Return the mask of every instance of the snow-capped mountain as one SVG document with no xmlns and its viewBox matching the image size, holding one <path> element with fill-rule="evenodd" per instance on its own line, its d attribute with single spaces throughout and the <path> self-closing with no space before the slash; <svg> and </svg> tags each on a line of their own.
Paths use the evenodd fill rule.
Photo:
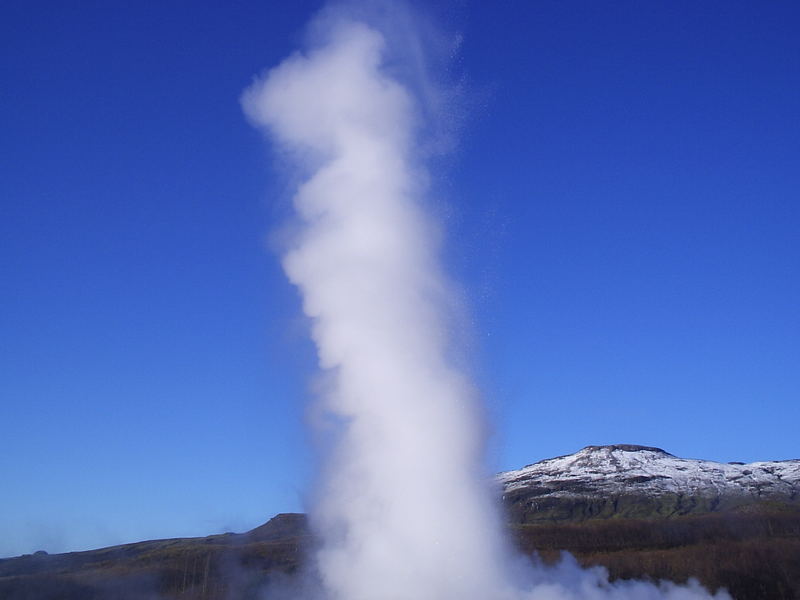
<svg viewBox="0 0 800 600">
<path fill-rule="evenodd" d="M 649 517 L 718 511 L 761 502 L 800 504 L 800 460 L 772 461 L 748 463 L 721 463 L 704 460 L 679 458 L 657 448 L 631 445 L 589 446 L 573 454 L 544 460 L 517 470 L 502 473 L 498 476 L 504 490 L 504 498 L 517 522 L 548 520 L 582 520 L 587 518 L 616 516 Z"/>
</svg>

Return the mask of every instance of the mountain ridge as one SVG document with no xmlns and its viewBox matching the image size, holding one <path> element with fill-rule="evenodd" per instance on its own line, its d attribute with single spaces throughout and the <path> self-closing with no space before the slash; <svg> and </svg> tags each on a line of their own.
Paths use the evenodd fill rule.
<svg viewBox="0 0 800 600">
<path fill-rule="evenodd" d="M 800 460 L 760 461 L 749 463 L 723 463 L 700 459 L 680 458 L 656 447 L 627 444 L 615 444 L 602 446 L 587 446 L 575 453 L 542 460 L 519 469 L 500 473 L 497 477 L 503 488 L 503 498 L 510 511 L 514 522 L 555 521 L 578 521 L 593 518 L 610 518 L 620 516 L 642 518 L 663 517 L 729 510 L 761 502 L 800 505 Z"/>
</svg>

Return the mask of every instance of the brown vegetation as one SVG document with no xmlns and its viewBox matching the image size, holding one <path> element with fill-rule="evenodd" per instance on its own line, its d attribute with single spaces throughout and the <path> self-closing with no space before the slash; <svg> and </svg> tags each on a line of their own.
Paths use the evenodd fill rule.
<svg viewBox="0 0 800 600">
<path fill-rule="evenodd" d="M 568 550 L 585 566 L 601 565 L 607 568 L 612 579 L 644 578 L 682 582 L 693 577 L 712 590 L 724 587 L 738 600 L 763 599 L 786 600 L 800 598 L 800 511 L 793 509 L 763 509 L 690 516 L 668 519 L 612 519 L 588 521 L 578 524 L 522 525 L 512 526 L 519 547 L 529 553 L 537 552 L 547 562 L 558 560 L 561 550 Z"/>
<path fill-rule="evenodd" d="M 726 587 L 736 600 L 800 600 L 800 510 L 795 506 L 760 505 L 729 512 L 647 519 L 611 518 L 577 522 L 518 524 L 509 526 L 522 552 L 538 555 L 548 563 L 558 559 L 562 550 L 570 551 L 585 566 L 603 565 L 614 579 L 647 578 L 683 582 L 692 576 L 711 589 Z M 191 539 L 163 540 L 60 555 L 32 555 L 0 561 L 0 600 L 151 600 L 245 600 L 257 597 L 269 581 L 297 571 L 311 542 L 303 515 L 280 515 L 267 524 L 246 534 L 230 534 Z"/>
</svg>

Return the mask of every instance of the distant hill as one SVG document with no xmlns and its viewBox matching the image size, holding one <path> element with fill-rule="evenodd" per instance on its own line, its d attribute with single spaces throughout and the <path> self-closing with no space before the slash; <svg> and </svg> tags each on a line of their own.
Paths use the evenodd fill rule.
<svg viewBox="0 0 800 600">
<path fill-rule="evenodd" d="M 499 477 L 513 523 L 578 521 L 601 518 L 659 518 L 727 511 L 756 504 L 790 505 L 800 507 L 800 460 L 741 463 L 721 463 L 704 460 L 678 458 L 658 448 L 632 445 L 612 445 L 608 446 L 589 446 L 573 454 L 541 461 L 518 470 L 501 473 Z"/>
<path fill-rule="evenodd" d="M 560 550 L 570 550 L 583 565 L 606 565 L 613 578 L 660 578 L 682 581 L 693 575 L 709 588 L 727 587 L 737 600 L 800 600 L 800 460 L 730 464 L 677 458 L 658 448 L 628 445 L 590 446 L 572 455 L 545 460 L 498 476 L 509 518 L 509 528 L 522 551 L 539 553 L 545 561 L 556 560 Z M 42 553 L 0 560 L 0 600 L 204 600 L 255 599 L 268 582 L 299 570 L 313 543 L 304 514 L 281 514 L 247 533 L 142 542 L 89 551 L 50 555 Z"/>
<path fill-rule="evenodd" d="M 279 514 L 263 525 L 243 534 L 230 533 L 199 538 L 180 538 L 141 542 L 81 552 L 50 555 L 42 553 L 0 560 L 0 600 L 155 600 L 159 598 L 203 599 L 256 598 L 257 592 L 276 575 L 292 573 L 302 562 L 303 550 L 311 543 L 304 514 Z"/>
</svg>

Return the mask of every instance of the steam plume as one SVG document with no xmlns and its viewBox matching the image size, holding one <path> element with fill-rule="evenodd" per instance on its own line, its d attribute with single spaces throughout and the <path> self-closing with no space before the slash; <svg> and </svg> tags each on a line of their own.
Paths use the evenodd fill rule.
<svg viewBox="0 0 800 600">
<path fill-rule="evenodd" d="M 243 105 L 250 120 L 264 129 L 305 174 L 293 201 L 303 228 L 282 261 L 286 274 L 302 293 L 304 313 L 310 317 L 321 368 L 329 377 L 323 401 L 341 431 L 332 451 L 312 521 L 323 542 L 315 558 L 321 589 L 312 594 L 333 600 L 452 600 L 602 598 L 696 598 L 706 596 L 700 589 L 641 585 L 610 588 L 599 571 L 581 572 L 569 561 L 552 570 L 543 568 L 512 576 L 498 520 L 479 466 L 482 443 L 473 391 L 468 381 L 449 360 L 448 311 L 453 302 L 437 259 L 437 235 L 423 208 L 426 174 L 420 166 L 419 133 L 423 115 L 412 92 L 386 69 L 386 37 L 363 22 L 329 18 L 318 42 L 308 52 L 291 56 L 244 92 Z"/>
</svg>

